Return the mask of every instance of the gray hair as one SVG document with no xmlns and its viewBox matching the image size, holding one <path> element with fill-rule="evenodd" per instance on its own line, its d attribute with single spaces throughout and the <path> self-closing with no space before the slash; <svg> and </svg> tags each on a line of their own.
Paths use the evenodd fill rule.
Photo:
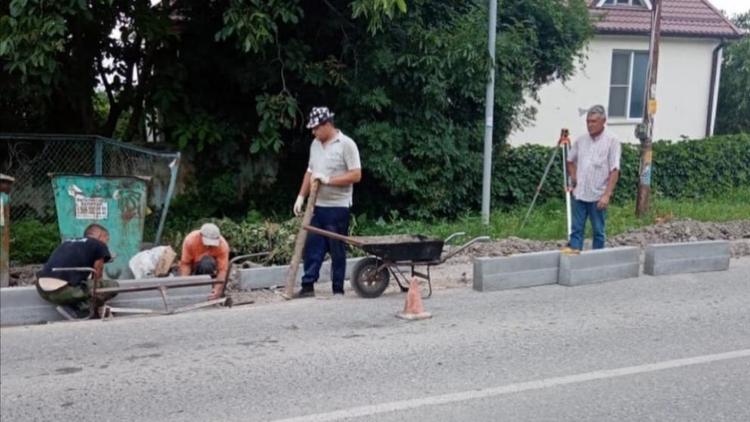
<svg viewBox="0 0 750 422">
<path fill-rule="evenodd" d="M 606 112 L 604 106 L 600 105 L 596 104 L 598 105 L 594 105 L 588 109 L 587 115 L 597 114 L 601 116 L 605 119 L 607 118 Z"/>
</svg>

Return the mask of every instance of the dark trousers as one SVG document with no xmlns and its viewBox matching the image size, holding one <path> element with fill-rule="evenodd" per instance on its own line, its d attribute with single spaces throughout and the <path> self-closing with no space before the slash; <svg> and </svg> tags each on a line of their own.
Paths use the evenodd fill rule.
<svg viewBox="0 0 750 422">
<path fill-rule="evenodd" d="M 603 249 L 605 246 L 605 230 L 607 213 L 606 209 L 601 210 L 597 208 L 597 202 L 587 202 L 573 199 L 572 210 L 572 226 L 569 246 L 574 249 L 583 250 L 583 244 L 586 220 L 590 219 L 592 227 L 593 237 L 592 249 Z"/>
<path fill-rule="evenodd" d="M 321 266 L 326 254 L 329 253 L 331 257 L 331 274 L 332 288 L 334 292 L 343 292 L 346 266 L 346 247 L 344 242 L 332 239 L 313 233 L 308 233 L 305 247 L 304 264 L 304 273 L 301 284 L 310 286 L 318 280 Z M 343 235 L 348 235 L 349 219 L 349 207 L 321 207 L 315 206 L 311 226 Z"/>
</svg>

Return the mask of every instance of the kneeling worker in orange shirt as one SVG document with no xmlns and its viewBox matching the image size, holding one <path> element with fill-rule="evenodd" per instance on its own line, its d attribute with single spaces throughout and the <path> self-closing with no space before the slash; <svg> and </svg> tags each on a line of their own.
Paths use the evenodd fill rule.
<svg viewBox="0 0 750 422">
<path fill-rule="evenodd" d="M 219 228 L 215 224 L 207 223 L 202 226 L 200 230 L 196 230 L 188 234 L 183 241 L 179 270 L 180 276 L 195 275 L 210 275 L 218 282 L 214 284 L 209 300 L 221 298 L 228 271 L 229 247 L 225 239 L 221 236 Z"/>
</svg>

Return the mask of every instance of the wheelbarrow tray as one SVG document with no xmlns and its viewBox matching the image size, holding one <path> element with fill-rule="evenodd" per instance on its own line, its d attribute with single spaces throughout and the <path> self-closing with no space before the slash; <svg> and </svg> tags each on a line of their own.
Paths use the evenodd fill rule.
<svg viewBox="0 0 750 422">
<path fill-rule="evenodd" d="M 420 235 L 398 235 L 394 236 L 385 236 L 355 237 L 359 247 L 369 254 L 373 255 L 387 262 L 435 262 L 440 261 L 444 244 L 443 240 Z"/>
</svg>

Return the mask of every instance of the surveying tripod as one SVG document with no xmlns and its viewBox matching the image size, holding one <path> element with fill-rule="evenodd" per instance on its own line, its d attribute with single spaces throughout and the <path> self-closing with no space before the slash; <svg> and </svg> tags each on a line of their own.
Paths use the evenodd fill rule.
<svg viewBox="0 0 750 422">
<path fill-rule="evenodd" d="M 567 173 L 567 159 L 571 142 L 569 136 L 569 129 L 563 128 L 556 147 L 551 153 L 544 172 L 540 181 L 537 186 L 530 206 L 523 220 L 519 230 L 524 227 L 531 213 L 553 163 L 557 156 L 559 151 L 562 151 L 562 166 L 566 208 L 567 228 L 566 237 L 569 241 L 572 228 L 571 201 L 571 195 L 572 189 L 569 177 Z"/>
</svg>

